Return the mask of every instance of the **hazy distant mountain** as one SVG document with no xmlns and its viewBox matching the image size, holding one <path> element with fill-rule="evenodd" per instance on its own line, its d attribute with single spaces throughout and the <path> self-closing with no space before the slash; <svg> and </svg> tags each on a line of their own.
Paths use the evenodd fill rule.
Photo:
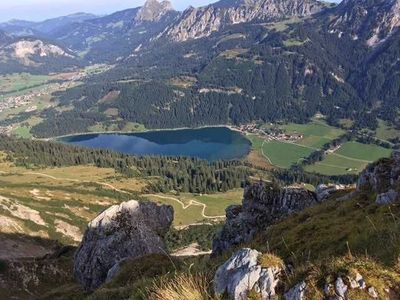
<svg viewBox="0 0 400 300">
<path fill-rule="evenodd" d="M 4 23 L 0 23 L 0 29 L 17 36 L 41 35 L 45 35 L 61 27 L 74 23 L 78 23 L 83 21 L 92 19 L 98 17 L 92 14 L 82 13 L 78 13 L 70 15 L 54 18 L 39 22 L 34 22 L 22 20 L 11 20 Z"/>
<path fill-rule="evenodd" d="M 66 67 L 72 67 L 78 64 L 75 55 L 70 51 L 64 48 L 56 43 L 35 37 L 13 37 L 0 30 L 0 69 L 1 73 L 29 72 L 33 73 L 40 72 L 45 73 L 55 71 L 59 71 Z"/>
<path fill-rule="evenodd" d="M 123 58 L 132 54 L 151 38 L 166 28 L 179 14 L 172 7 L 171 2 L 165 1 L 160 3 L 156 0 L 149 0 L 141 7 L 120 11 L 107 16 L 85 21 L 80 23 L 73 23 L 60 28 L 52 33 L 48 36 L 61 42 L 87 60 L 94 62 L 99 61 L 114 61 L 119 58 Z"/>
</svg>

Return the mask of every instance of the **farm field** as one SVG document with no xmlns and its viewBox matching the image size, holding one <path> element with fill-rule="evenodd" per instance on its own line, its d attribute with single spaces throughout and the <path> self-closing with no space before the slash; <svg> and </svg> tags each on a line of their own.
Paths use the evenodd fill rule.
<svg viewBox="0 0 400 300">
<path fill-rule="evenodd" d="M 302 134 L 303 138 L 295 142 L 279 141 L 265 141 L 262 137 L 255 135 L 249 135 L 247 136 L 252 143 L 253 149 L 268 162 L 273 165 L 282 168 L 288 168 L 297 163 L 301 162 L 302 159 L 308 156 L 313 152 L 319 150 L 323 145 L 344 134 L 344 130 L 330 126 L 319 120 L 315 120 L 307 124 L 292 124 L 280 125 L 279 128 L 287 134 Z M 319 173 L 325 175 L 357 174 L 368 164 L 382 157 L 390 156 L 391 150 L 375 145 L 368 145 L 355 142 L 349 142 L 344 144 L 337 150 L 333 153 L 327 154 L 324 160 L 313 165 L 306 167 L 306 171 Z M 381 136 L 384 129 L 386 134 L 389 132 L 393 134 L 395 129 L 392 128 L 382 127 L 382 121 L 378 130 L 381 130 Z"/>
<path fill-rule="evenodd" d="M 294 164 L 298 163 L 313 152 L 321 148 L 325 144 L 345 133 L 341 129 L 330 126 L 321 121 L 314 121 L 307 124 L 292 124 L 294 123 L 278 126 L 278 127 L 288 134 L 302 134 L 303 138 L 300 140 L 295 142 L 275 141 L 266 141 L 261 137 L 254 135 L 247 136 L 253 145 L 253 149 L 271 164 L 283 168 L 289 168 Z M 269 128 L 268 124 L 265 128 Z"/>
<path fill-rule="evenodd" d="M 0 94 L 16 92 L 22 91 L 30 88 L 42 85 L 48 82 L 53 77 L 42 75 L 33 75 L 26 73 L 17 74 L 5 75 L 0 76 Z"/>
<path fill-rule="evenodd" d="M 306 166 L 306 171 L 319 173 L 325 175 L 356 174 L 360 172 L 370 163 L 380 158 L 390 156 L 391 150 L 374 145 L 367 145 L 355 142 L 349 142 L 342 145 L 340 149 L 333 153 L 328 154 L 322 162 L 318 162 L 311 166 Z"/>
</svg>

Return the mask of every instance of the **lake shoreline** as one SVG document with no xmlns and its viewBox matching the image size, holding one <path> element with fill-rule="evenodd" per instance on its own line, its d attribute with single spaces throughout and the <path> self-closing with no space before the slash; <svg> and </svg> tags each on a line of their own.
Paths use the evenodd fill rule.
<svg viewBox="0 0 400 300">
<path fill-rule="evenodd" d="M 76 136 L 92 135 L 109 134 L 134 134 L 154 132 L 170 131 L 189 130 L 195 130 L 209 128 L 227 128 L 233 131 L 240 133 L 245 137 L 246 135 L 240 130 L 236 127 L 232 125 L 203 125 L 205 126 L 193 127 L 184 127 L 170 128 L 148 129 L 141 131 L 106 131 L 90 132 L 74 133 L 58 136 L 47 138 L 33 138 L 41 141 L 56 141 L 60 139 Z"/>
<path fill-rule="evenodd" d="M 251 151 L 252 144 L 250 140 L 239 130 L 226 125 L 218 126 L 204 126 L 196 128 L 180 128 L 131 132 L 101 132 L 97 133 L 93 132 L 81 134 L 66 135 L 61 137 L 53 138 L 52 141 L 90 148 L 110 150 L 131 155 L 154 155 L 184 157 L 194 157 L 211 161 L 222 160 L 240 160 L 246 158 Z"/>
</svg>

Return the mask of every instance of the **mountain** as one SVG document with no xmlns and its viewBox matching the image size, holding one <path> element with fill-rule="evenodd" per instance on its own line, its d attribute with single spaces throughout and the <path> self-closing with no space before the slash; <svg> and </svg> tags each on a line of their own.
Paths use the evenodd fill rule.
<svg viewBox="0 0 400 300">
<path fill-rule="evenodd" d="M 324 6 L 322 3 L 315 0 L 222 0 L 218 2 L 204 7 L 197 8 L 191 7 L 184 11 L 181 17 L 173 24 L 167 28 L 163 34 L 175 41 L 181 42 L 190 39 L 206 37 L 213 33 L 229 25 L 256 21 L 261 22 L 272 21 L 276 21 L 296 16 L 301 17 L 308 16 L 320 11 Z"/>
<path fill-rule="evenodd" d="M 331 30 L 348 34 L 354 39 L 362 38 L 366 40 L 368 46 L 375 46 L 383 42 L 396 32 L 400 26 L 400 0 L 375 0 L 371 1 L 355 0 L 345 0 L 338 6 L 336 15 L 329 26 Z"/>
<path fill-rule="evenodd" d="M 56 29 L 73 23 L 78 23 L 87 20 L 98 17 L 92 14 L 82 13 L 76 13 L 70 15 L 49 19 L 39 22 L 35 22 L 20 20 L 11 20 L 4 23 L 0 23 L 0 29 L 17 36 L 23 36 L 40 35 L 44 36 Z"/>
<path fill-rule="evenodd" d="M 67 67 L 72 67 L 79 64 L 74 54 L 70 51 L 61 46 L 56 43 L 47 40 L 34 37 L 13 37 L 1 31 L 0 32 L 0 65 L 1 73 L 30 72 L 32 73 L 43 72 L 59 71 Z"/>
<path fill-rule="evenodd" d="M 156 0 L 149 0 L 141 7 L 121 11 L 107 16 L 69 25 L 59 28 L 51 33 L 49 37 L 62 43 L 85 59 L 91 62 L 115 62 L 116 59 L 125 57 L 133 54 L 136 48 L 140 48 L 141 44 L 145 43 L 153 36 L 157 34 L 165 28 L 179 13 L 174 11 L 170 2 L 166 1 L 160 3 Z"/>
</svg>

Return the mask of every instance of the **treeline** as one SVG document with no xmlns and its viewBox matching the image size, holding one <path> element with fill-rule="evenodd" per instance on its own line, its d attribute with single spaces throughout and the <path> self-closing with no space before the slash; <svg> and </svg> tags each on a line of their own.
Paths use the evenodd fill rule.
<svg viewBox="0 0 400 300">
<path fill-rule="evenodd" d="M 113 168 L 118 172 L 127 176 L 157 177 L 156 182 L 149 186 L 150 192 L 167 192 L 174 190 L 178 192 L 205 193 L 221 192 L 236 188 L 242 187 L 252 172 L 249 168 L 245 167 L 238 161 L 222 161 L 210 162 L 194 158 L 147 156 L 142 157 L 127 155 L 105 150 L 95 150 L 58 143 L 27 140 L 0 136 L 0 151 L 7 152 L 9 160 L 13 160 L 18 166 L 33 167 L 45 166 L 55 167 L 85 165 L 89 164 L 105 168 Z"/>
<path fill-rule="evenodd" d="M 311 185 L 316 186 L 322 183 L 354 184 L 358 179 L 358 175 L 352 174 L 333 176 L 325 176 L 320 174 L 304 172 L 304 170 L 300 167 L 294 167 L 290 169 L 281 169 L 272 171 L 274 178 L 280 183 L 284 185 L 288 185 L 298 183 L 306 183 Z"/>
</svg>

